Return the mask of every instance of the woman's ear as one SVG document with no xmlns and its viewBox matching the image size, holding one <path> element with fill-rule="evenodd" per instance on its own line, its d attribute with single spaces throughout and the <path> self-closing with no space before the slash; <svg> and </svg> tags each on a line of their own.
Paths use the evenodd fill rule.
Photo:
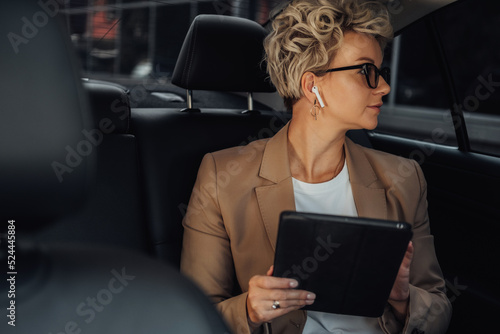
<svg viewBox="0 0 500 334">
<path fill-rule="evenodd" d="M 314 100 L 318 99 L 317 98 L 315 94 L 312 90 L 312 89 L 317 81 L 317 76 L 315 75 L 311 72 L 307 72 L 302 75 L 301 82 L 301 86 L 304 96 L 311 104 L 314 104 Z"/>
</svg>

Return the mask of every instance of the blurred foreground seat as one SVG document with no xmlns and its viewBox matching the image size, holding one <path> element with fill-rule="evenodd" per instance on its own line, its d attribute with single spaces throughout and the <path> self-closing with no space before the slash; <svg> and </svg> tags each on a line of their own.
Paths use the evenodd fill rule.
<svg viewBox="0 0 500 334">
<path fill-rule="evenodd" d="M 83 80 L 83 86 L 90 99 L 90 111 L 93 121 L 89 128 L 82 131 L 83 139 L 88 146 L 92 148 L 92 158 L 95 158 L 95 179 L 89 186 L 88 198 L 83 207 L 72 215 L 64 217 L 41 230 L 30 235 L 38 241 L 44 242 L 67 241 L 82 241 L 89 242 L 141 251 L 147 254 L 151 253 L 152 246 L 150 241 L 140 189 L 139 168 L 136 137 L 130 133 L 130 105 L 128 91 L 123 87 L 111 83 L 94 80 Z M 61 177 L 69 177 L 70 173 L 65 173 Z"/>
<path fill-rule="evenodd" d="M 72 214 L 83 205 L 93 178 L 96 156 L 81 130 L 93 128 L 84 93 L 71 56 L 69 40 L 59 29 L 57 18 L 50 17 L 36 1 L 20 0 L 0 4 L 0 59 L 0 214 L 1 238 L 0 262 L 7 268 L 8 255 L 16 257 L 6 278 L 0 280 L 0 304 L 7 313 L 0 325 L 1 333 L 228 333 L 227 328 L 214 308 L 198 290 L 175 270 L 135 252 L 88 244 L 68 243 L 37 243 L 23 238 L 21 232 L 44 228 L 51 223 Z M 15 231 L 17 238 L 8 240 L 6 231 Z M 35 28 L 27 35 L 28 23 Z"/>
</svg>

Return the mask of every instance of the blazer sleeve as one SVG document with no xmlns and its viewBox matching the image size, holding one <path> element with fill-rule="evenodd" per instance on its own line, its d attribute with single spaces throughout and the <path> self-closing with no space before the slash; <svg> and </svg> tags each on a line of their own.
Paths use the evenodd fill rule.
<svg viewBox="0 0 500 334">
<path fill-rule="evenodd" d="M 445 293 L 445 284 L 441 270 L 436 257 L 434 246 L 434 239 L 430 232 L 429 219 L 427 211 L 427 186 L 424 176 L 420 167 L 415 161 L 411 160 L 415 169 L 415 182 L 409 182 L 410 187 L 406 188 L 406 191 L 419 191 L 419 199 L 413 221 L 413 236 L 414 254 L 410 270 L 410 294 L 409 309 L 405 324 L 400 324 L 395 318 L 388 305 L 381 319 L 382 328 L 388 333 L 402 333 L 413 334 L 417 333 L 434 334 L 445 333 L 451 318 L 451 304 Z"/>
<path fill-rule="evenodd" d="M 242 293 L 233 297 L 236 281 L 232 255 L 230 246 L 230 242 L 222 216 L 218 199 L 217 170 L 213 154 L 206 154 L 199 169 L 197 178 L 183 222 L 184 232 L 181 260 L 181 272 L 193 280 L 212 300 L 226 321 L 235 333 L 250 333 L 247 317 L 246 305 L 247 293 Z"/>
</svg>

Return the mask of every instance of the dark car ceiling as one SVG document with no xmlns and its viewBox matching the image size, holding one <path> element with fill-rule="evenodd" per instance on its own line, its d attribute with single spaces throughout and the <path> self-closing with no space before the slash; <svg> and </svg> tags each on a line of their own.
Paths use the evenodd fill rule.
<svg viewBox="0 0 500 334">
<path fill-rule="evenodd" d="M 458 0 L 375 0 L 383 3 L 387 7 L 391 17 L 395 34 L 396 36 L 399 32 L 399 31 L 414 22 L 432 12 Z M 275 6 L 271 15 L 271 19 L 277 15 L 286 5 L 290 0 L 280 2 Z M 269 23 L 269 20 L 265 25 L 266 27 Z"/>
<path fill-rule="evenodd" d="M 390 12 L 394 30 L 396 35 L 400 30 L 421 18 L 434 11 L 456 1 L 457 0 L 378 0 L 385 4 Z"/>
</svg>

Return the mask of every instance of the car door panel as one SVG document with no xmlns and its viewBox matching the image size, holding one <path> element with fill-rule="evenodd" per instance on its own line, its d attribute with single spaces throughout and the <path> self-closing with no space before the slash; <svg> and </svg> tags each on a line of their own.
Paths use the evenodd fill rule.
<svg viewBox="0 0 500 334">
<path fill-rule="evenodd" d="M 371 133 L 369 137 L 374 148 L 405 157 L 411 157 L 421 164 L 428 186 L 428 208 L 431 225 L 431 232 L 434 236 L 437 255 L 446 280 L 447 295 L 452 303 L 454 311 L 449 333 L 463 333 L 465 329 L 475 332 L 478 327 L 491 322 L 493 317 L 500 312 L 500 274 L 496 267 L 500 252 L 496 240 L 500 232 L 500 196 L 498 190 L 500 186 L 500 158 L 462 151 L 451 147 L 386 135 Z"/>
</svg>

